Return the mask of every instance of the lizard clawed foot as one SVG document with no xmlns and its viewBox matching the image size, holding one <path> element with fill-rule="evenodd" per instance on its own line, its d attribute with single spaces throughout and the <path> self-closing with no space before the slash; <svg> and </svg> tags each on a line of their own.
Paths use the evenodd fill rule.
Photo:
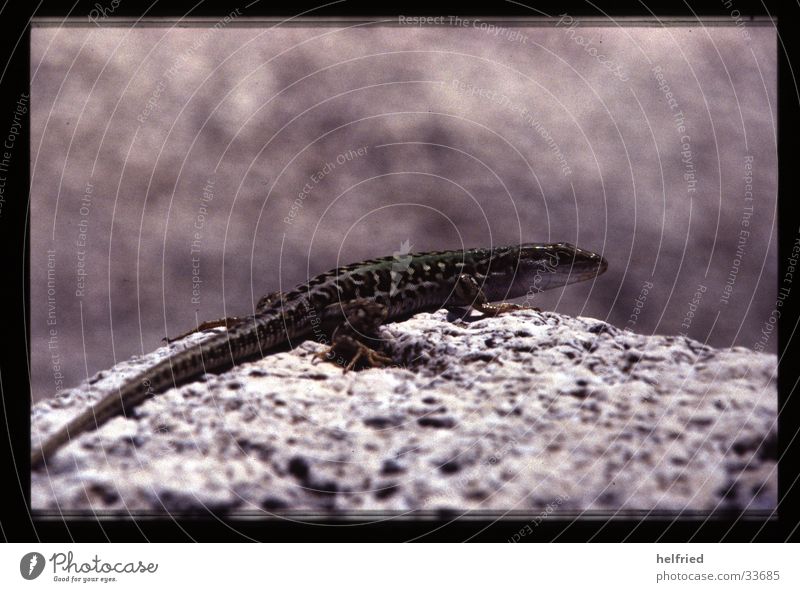
<svg viewBox="0 0 800 592">
<path fill-rule="evenodd" d="M 487 303 L 481 304 L 475 306 L 476 310 L 487 316 L 497 316 L 505 313 L 523 310 L 532 310 L 537 312 L 541 312 L 541 309 L 537 307 L 506 302 L 502 302 L 497 304 L 491 304 Z"/>
<path fill-rule="evenodd" d="M 347 362 L 343 369 L 343 374 L 357 367 L 385 367 L 393 362 L 391 358 L 371 348 L 349 335 L 339 335 L 335 339 L 333 344 L 324 351 L 315 353 L 313 359 L 322 359 L 340 364 Z"/>
<path fill-rule="evenodd" d="M 319 352 L 314 353 L 312 357 L 312 363 L 316 363 L 318 359 L 319 360 L 324 360 L 331 361 L 335 359 L 335 352 L 333 346 L 328 346 L 325 351 Z"/>
<path fill-rule="evenodd" d="M 356 368 L 371 367 L 383 367 L 393 363 L 391 358 L 369 347 L 361 339 L 370 340 L 377 338 L 378 329 L 388 316 L 388 310 L 384 304 L 364 299 L 357 299 L 349 302 L 337 303 L 329 306 L 329 313 L 340 317 L 336 328 L 333 332 L 330 346 L 326 351 L 315 354 L 313 359 L 322 358 L 344 366 L 344 373 Z"/>
<path fill-rule="evenodd" d="M 359 346 L 358 350 L 348 365 L 344 369 L 345 373 L 354 367 L 358 361 L 366 360 L 366 366 L 380 368 L 391 364 L 393 360 L 389 357 L 358 342 Z"/>
<path fill-rule="evenodd" d="M 451 305 L 468 305 L 487 316 L 497 316 L 505 313 L 522 310 L 532 310 L 540 312 L 539 308 L 534 306 L 504 302 L 496 304 L 491 304 L 477 281 L 473 276 L 466 274 L 461 274 L 458 279 L 455 288 L 455 298 Z"/>
</svg>

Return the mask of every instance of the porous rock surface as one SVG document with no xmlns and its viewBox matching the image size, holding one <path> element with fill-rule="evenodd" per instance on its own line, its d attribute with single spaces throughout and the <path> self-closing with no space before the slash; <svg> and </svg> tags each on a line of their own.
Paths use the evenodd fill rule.
<svg viewBox="0 0 800 592">
<path fill-rule="evenodd" d="M 97 430 L 79 436 L 32 475 L 32 506 L 53 511 L 224 511 L 263 514 L 297 511 L 313 513 L 365 513 L 376 510 L 413 515 L 415 511 L 556 514 L 601 511 L 685 512 L 727 510 L 770 510 L 776 505 L 776 357 L 740 348 L 717 350 L 681 336 L 638 336 L 593 319 L 527 311 L 490 318 L 476 316 L 465 321 L 445 310 L 382 327 L 385 348 L 398 367 L 343 373 L 341 368 L 311 359 L 325 347 L 313 341 L 164 393 L 139 406 L 131 418 L 118 417 Z M 33 444 L 126 379 L 169 354 L 204 338 L 197 334 L 150 354 L 124 362 L 53 400 L 37 403 L 32 412 Z"/>
</svg>

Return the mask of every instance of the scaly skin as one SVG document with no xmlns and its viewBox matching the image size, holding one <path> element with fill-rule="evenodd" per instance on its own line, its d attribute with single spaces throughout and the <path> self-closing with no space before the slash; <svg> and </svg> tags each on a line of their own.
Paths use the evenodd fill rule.
<svg viewBox="0 0 800 592">
<path fill-rule="evenodd" d="M 518 297 L 595 277 L 606 270 L 607 262 L 601 256 L 564 243 L 528 243 L 501 248 L 427 252 L 373 259 L 338 268 L 318 276 L 287 294 L 273 293 L 261 299 L 253 315 L 204 323 L 197 330 L 223 325 L 229 330 L 172 355 L 110 393 L 45 440 L 41 447 L 32 451 L 31 466 L 34 470 L 71 439 L 96 428 L 118 415 L 125 415 L 148 398 L 172 388 L 194 381 L 207 372 L 221 372 L 280 347 L 293 346 L 310 337 L 327 343 L 325 335 L 332 334 L 333 344 L 328 353 L 350 360 L 345 371 L 359 364 L 379 366 L 389 363 L 390 359 L 366 346 L 363 339 L 376 334 L 378 326 L 384 323 L 403 320 L 419 312 L 431 312 L 444 307 L 472 307 L 485 314 L 492 315 L 530 307 L 507 303 L 493 305 L 488 302 Z"/>
</svg>

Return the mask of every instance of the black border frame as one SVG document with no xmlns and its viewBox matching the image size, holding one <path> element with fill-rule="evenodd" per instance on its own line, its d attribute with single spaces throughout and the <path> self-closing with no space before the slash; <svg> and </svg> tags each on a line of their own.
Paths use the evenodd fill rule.
<svg viewBox="0 0 800 592">
<path fill-rule="evenodd" d="M 527 522 L 508 521 L 452 520 L 447 516 L 418 521 L 399 519 L 358 526 L 348 519 L 324 520 L 310 525 L 281 520 L 246 519 L 215 516 L 144 518 L 139 520 L 91 519 L 48 519 L 32 517 L 27 504 L 30 492 L 30 456 L 29 313 L 27 305 L 29 280 L 28 191 L 30 184 L 30 126 L 28 121 L 17 140 L 0 218 L 0 235 L 7 288 L 1 292 L 5 347 L 0 362 L 0 421 L 8 428 L 8 437 L 0 440 L 6 498 L 0 518 L 0 536 L 9 541 L 69 542 L 148 541 L 399 541 L 502 541 Z M 698 519 L 689 518 L 636 520 L 587 518 L 545 521 L 522 541 L 671 542 L 800 541 L 800 479 L 796 462 L 800 448 L 800 403 L 795 392 L 800 377 L 800 347 L 796 336 L 799 318 L 797 305 L 799 286 L 786 299 L 778 330 L 779 372 L 779 503 L 775 519 L 730 515 Z M 524 4 L 516 0 L 468 7 L 462 2 L 386 2 L 379 5 L 355 0 L 321 0 L 317 2 L 261 2 L 247 7 L 247 16 L 286 17 L 306 12 L 307 16 L 461 15 L 511 17 L 568 14 L 579 16 L 614 16 L 671 17 L 728 16 L 731 10 L 721 1 L 689 4 L 673 2 L 666 8 L 638 1 L 533 1 Z M 800 16 L 800 8 L 792 2 L 734 0 L 735 8 L 743 14 L 777 17 L 778 41 L 778 143 L 779 171 L 778 230 L 779 282 L 788 268 L 787 256 L 800 230 L 800 217 L 794 217 L 796 155 L 800 152 L 798 126 L 800 83 L 791 63 L 798 41 L 793 29 Z M 8 62 L 0 84 L 0 130 L 7 125 L 21 92 L 30 95 L 30 17 L 86 17 L 95 6 L 92 0 L 79 0 L 70 6 L 54 1 L 44 1 L 34 8 L 27 5 L 13 17 L 2 13 L 1 62 Z M 139 2 L 124 0 L 115 8 L 114 17 L 140 17 L 221 16 L 229 13 L 234 5 L 221 1 Z"/>
</svg>

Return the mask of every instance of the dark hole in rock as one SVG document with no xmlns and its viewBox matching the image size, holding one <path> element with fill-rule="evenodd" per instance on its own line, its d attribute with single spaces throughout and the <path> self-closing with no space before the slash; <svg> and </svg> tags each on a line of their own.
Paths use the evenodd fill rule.
<svg viewBox="0 0 800 592">
<path fill-rule="evenodd" d="M 396 483 L 392 483 L 381 487 L 375 490 L 374 495 L 375 499 L 384 499 L 388 498 L 392 496 L 399 491 L 399 487 Z"/>
<path fill-rule="evenodd" d="M 383 462 L 381 470 L 381 474 L 386 475 L 401 473 L 405 471 L 404 467 L 395 461 L 391 459 L 387 459 Z"/>
<path fill-rule="evenodd" d="M 291 457 L 287 467 L 290 474 L 301 480 L 305 480 L 308 476 L 310 472 L 310 466 L 307 460 L 300 456 Z"/>
<path fill-rule="evenodd" d="M 422 417 L 417 420 L 418 424 L 423 427 L 429 427 L 447 429 L 453 428 L 456 422 L 453 418 L 445 416 L 446 417 Z"/>
<path fill-rule="evenodd" d="M 439 468 L 440 471 L 445 474 L 452 474 L 456 473 L 461 470 L 461 464 L 456 460 L 449 460 L 441 465 Z"/>
</svg>

